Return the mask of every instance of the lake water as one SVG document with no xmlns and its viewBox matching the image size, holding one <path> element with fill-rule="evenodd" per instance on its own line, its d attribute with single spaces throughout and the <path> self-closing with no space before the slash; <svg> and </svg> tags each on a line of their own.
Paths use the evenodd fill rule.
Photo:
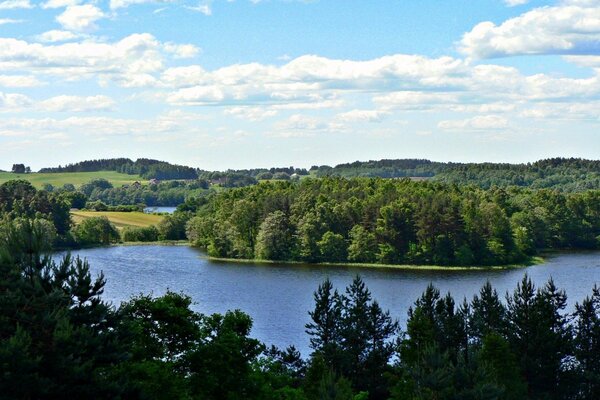
<svg viewBox="0 0 600 400">
<path fill-rule="evenodd" d="M 172 214 L 176 211 L 176 207 L 167 207 L 157 206 L 155 207 L 147 207 L 143 209 L 144 213 L 165 213 Z"/>
<path fill-rule="evenodd" d="M 526 272 L 537 285 L 543 285 L 551 276 L 559 287 L 566 290 L 571 307 L 590 293 L 594 284 L 600 284 L 600 253 L 588 253 L 566 254 L 550 257 L 545 264 L 511 270 L 477 271 L 425 271 L 289 265 L 217 263 L 208 261 L 200 251 L 184 246 L 143 245 L 89 249 L 73 253 L 88 259 L 94 272 L 103 271 L 107 279 L 105 298 L 117 304 L 135 294 L 146 293 L 161 295 L 168 289 L 190 295 L 195 302 L 194 309 L 204 313 L 222 313 L 231 309 L 242 309 L 254 319 L 253 336 L 268 344 L 284 347 L 294 343 L 306 357 L 309 353 L 308 339 L 303 326 L 310 320 L 307 312 L 313 308 L 313 293 L 319 284 L 328 276 L 340 290 L 347 286 L 356 274 L 360 274 L 379 303 L 404 325 L 408 309 L 431 281 L 444 293 L 451 291 L 458 303 L 465 295 L 469 300 L 488 279 L 503 296 L 507 290 L 511 292 Z"/>
</svg>

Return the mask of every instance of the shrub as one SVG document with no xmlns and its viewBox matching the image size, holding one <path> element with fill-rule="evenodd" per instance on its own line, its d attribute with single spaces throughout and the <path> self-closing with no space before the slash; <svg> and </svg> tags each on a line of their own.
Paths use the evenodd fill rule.
<svg viewBox="0 0 600 400">
<path fill-rule="evenodd" d="M 122 240 L 126 242 L 152 242 L 158 240 L 159 234 L 158 229 L 154 226 L 147 227 L 127 227 L 121 232 Z"/>
</svg>

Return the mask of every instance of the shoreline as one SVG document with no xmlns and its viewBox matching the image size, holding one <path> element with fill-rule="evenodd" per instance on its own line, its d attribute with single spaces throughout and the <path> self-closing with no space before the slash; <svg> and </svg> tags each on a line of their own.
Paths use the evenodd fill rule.
<svg viewBox="0 0 600 400">
<path fill-rule="evenodd" d="M 472 271 L 495 270 L 505 270 L 525 268 L 534 265 L 542 264 L 547 260 L 543 257 L 539 256 L 531 257 L 527 262 L 515 264 L 488 266 L 452 266 L 430 265 L 391 264 L 357 263 L 345 262 L 347 263 L 329 262 L 309 263 L 298 261 L 278 261 L 272 260 L 242 259 L 226 258 L 206 256 L 204 258 L 210 262 L 221 263 L 253 264 L 272 265 L 277 264 L 295 266 L 318 267 L 358 268 L 382 269 L 399 270 L 440 271 Z"/>
</svg>

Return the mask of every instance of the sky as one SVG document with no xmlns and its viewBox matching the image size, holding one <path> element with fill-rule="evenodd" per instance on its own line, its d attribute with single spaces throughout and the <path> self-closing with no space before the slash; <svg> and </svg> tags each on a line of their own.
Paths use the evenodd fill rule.
<svg viewBox="0 0 600 400">
<path fill-rule="evenodd" d="M 440 161 L 485 162 L 529 162 L 554 156 L 600 159 L 600 0 L 125 0 L 0 0 L 0 169 L 9 170 L 14 163 L 24 163 L 36 169 L 90 159 L 120 157 L 146 157 L 212 170 L 281 166 L 303 167 L 384 158 L 424 158 Z"/>
</svg>

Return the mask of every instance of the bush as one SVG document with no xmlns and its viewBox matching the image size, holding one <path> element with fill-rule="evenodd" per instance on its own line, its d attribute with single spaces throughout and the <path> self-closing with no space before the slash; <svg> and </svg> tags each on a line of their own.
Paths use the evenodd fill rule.
<svg viewBox="0 0 600 400">
<path fill-rule="evenodd" d="M 171 215 L 167 215 L 158 225 L 159 239 L 162 240 L 186 240 L 186 225 L 189 219 L 188 213 L 182 212 L 177 212 Z"/>
<path fill-rule="evenodd" d="M 126 242 L 153 242 L 158 240 L 159 234 L 158 229 L 154 226 L 147 227 L 125 227 L 121 233 L 122 240 Z"/>
<path fill-rule="evenodd" d="M 120 237 L 119 233 L 115 226 L 105 217 L 93 217 L 82 220 L 82 222 L 73 229 L 73 235 L 77 243 L 81 245 L 86 245 L 101 244 L 105 245 L 119 241 Z"/>
<path fill-rule="evenodd" d="M 101 201 L 96 201 L 90 202 L 88 201 L 85 206 L 85 209 L 95 211 L 106 211 L 108 210 L 108 206 L 104 203 Z"/>
</svg>

